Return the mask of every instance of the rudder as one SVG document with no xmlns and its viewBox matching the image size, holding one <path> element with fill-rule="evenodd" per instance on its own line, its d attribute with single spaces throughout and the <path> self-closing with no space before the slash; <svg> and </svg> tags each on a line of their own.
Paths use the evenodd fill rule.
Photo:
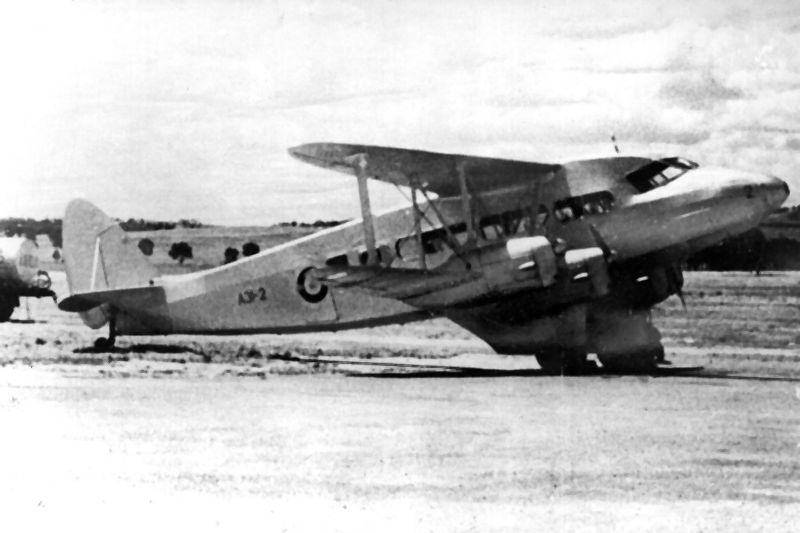
<svg viewBox="0 0 800 533">
<path fill-rule="evenodd" d="M 62 227 L 63 245 L 63 255 L 70 294 L 143 286 L 149 285 L 151 280 L 158 276 L 158 272 L 129 238 L 116 221 L 88 201 L 81 199 L 77 199 L 70 202 L 67 207 Z M 85 322 L 92 327 L 100 327 L 107 319 L 107 313 L 101 308 L 80 314 Z"/>
</svg>

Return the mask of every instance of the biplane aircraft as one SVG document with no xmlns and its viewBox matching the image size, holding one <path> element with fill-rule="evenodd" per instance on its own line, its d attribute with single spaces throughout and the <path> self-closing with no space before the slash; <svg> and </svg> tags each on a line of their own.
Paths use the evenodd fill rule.
<svg viewBox="0 0 800 533">
<path fill-rule="evenodd" d="M 237 262 L 191 274 L 161 276 L 110 217 L 82 199 L 68 205 L 63 226 L 64 256 L 71 295 L 59 304 L 61 310 L 79 312 L 86 324 L 97 329 L 109 323 L 110 337 L 98 339 L 99 346 L 111 346 L 116 335 L 290 333 L 357 328 L 444 316 L 483 339 L 498 353 L 534 355 L 544 371 L 579 372 L 587 367 L 587 354 L 595 354 L 603 366 L 620 371 L 651 369 L 665 358 L 659 332 L 651 322 L 651 307 L 674 294 L 682 298 L 682 261 L 691 253 L 753 227 L 788 197 L 788 185 L 775 177 L 724 168 L 706 168 L 681 157 L 655 159 L 623 156 L 547 164 L 362 145 L 315 143 L 290 148 L 290 154 L 301 161 L 356 176 L 363 218 L 271 248 Z M 369 178 L 391 183 L 408 190 L 409 206 L 373 215 L 367 185 Z"/>
<path fill-rule="evenodd" d="M 32 240 L 25 237 L 0 237 L 0 323 L 10 320 L 15 308 L 19 306 L 21 297 L 50 297 L 55 299 L 56 295 L 51 289 L 51 279 L 46 271 L 39 269 L 39 260 L 36 248 L 37 244 Z"/>
</svg>

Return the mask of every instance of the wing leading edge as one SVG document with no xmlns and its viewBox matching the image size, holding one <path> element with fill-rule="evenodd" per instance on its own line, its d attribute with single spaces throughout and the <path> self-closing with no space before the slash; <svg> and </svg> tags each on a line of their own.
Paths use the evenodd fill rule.
<svg viewBox="0 0 800 533">
<path fill-rule="evenodd" d="M 309 143 L 290 148 L 289 153 L 294 157 L 309 164 L 353 175 L 356 175 L 355 158 L 362 154 L 366 156 L 366 173 L 372 178 L 397 185 L 422 187 L 444 197 L 459 195 L 461 191 L 457 175 L 458 169 L 462 167 L 468 177 L 470 192 L 478 193 L 516 186 L 538 179 L 547 179 L 560 169 L 561 165 L 440 153 L 380 146 L 330 143 Z"/>
</svg>

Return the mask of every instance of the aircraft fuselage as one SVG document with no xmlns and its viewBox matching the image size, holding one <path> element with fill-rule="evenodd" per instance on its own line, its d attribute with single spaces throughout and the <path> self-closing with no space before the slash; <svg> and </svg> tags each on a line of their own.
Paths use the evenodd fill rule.
<svg viewBox="0 0 800 533">
<path fill-rule="evenodd" d="M 608 298 L 620 284 L 613 279 L 630 264 L 647 271 L 649 257 L 654 257 L 652 268 L 676 265 L 688 254 L 755 226 L 788 197 L 788 186 L 776 178 L 722 168 L 703 168 L 679 159 L 671 165 L 644 158 L 620 157 L 566 163 L 536 186 L 531 181 L 484 193 L 473 204 L 473 235 L 468 234 L 461 196 L 434 199 L 436 210 L 424 203 L 419 233 L 413 228 L 414 209 L 406 207 L 374 215 L 373 225 L 379 263 L 368 265 L 362 220 L 355 220 L 273 248 L 231 264 L 192 274 L 152 279 L 155 292 L 146 304 L 118 310 L 117 329 L 122 334 L 185 333 L 288 333 L 304 331 L 335 330 L 422 319 L 444 313 L 447 309 L 483 305 L 521 295 L 532 317 L 574 303 Z M 427 272 L 424 282 L 411 276 L 386 285 L 384 292 L 326 284 L 315 278 L 317 271 L 365 266 Z M 542 273 L 541 243 L 554 248 L 555 276 Z M 597 261 L 610 263 L 610 273 L 597 273 Z M 655 168 L 635 174 L 651 163 Z"/>
</svg>

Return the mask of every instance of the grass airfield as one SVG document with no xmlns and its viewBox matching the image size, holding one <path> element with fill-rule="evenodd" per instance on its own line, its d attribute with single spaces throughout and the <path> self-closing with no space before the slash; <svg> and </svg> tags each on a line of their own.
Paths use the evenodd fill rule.
<svg viewBox="0 0 800 533">
<path fill-rule="evenodd" d="M 0 325 L 0 427 L 4 428 L 0 459 L 0 496 L 9 530 L 54 528 L 69 522 L 88 530 L 166 528 L 314 531 L 408 530 L 707 531 L 796 531 L 800 512 L 800 273 L 700 273 L 686 274 L 686 312 L 675 297 L 660 305 L 653 314 L 671 361 L 680 366 L 704 365 L 706 374 L 675 377 L 500 377 L 385 379 L 349 375 L 376 372 L 376 367 L 337 363 L 304 364 L 280 359 L 286 355 L 363 362 L 393 362 L 527 370 L 537 368 L 533 358 L 495 357 L 483 342 L 445 320 L 334 333 L 216 337 L 121 337 L 114 353 L 97 353 L 89 348 L 97 334 L 47 300 L 32 300 L 15 313 L 14 322 Z M 66 295 L 64 273 L 54 272 L 55 290 Z"/>
</svg>

